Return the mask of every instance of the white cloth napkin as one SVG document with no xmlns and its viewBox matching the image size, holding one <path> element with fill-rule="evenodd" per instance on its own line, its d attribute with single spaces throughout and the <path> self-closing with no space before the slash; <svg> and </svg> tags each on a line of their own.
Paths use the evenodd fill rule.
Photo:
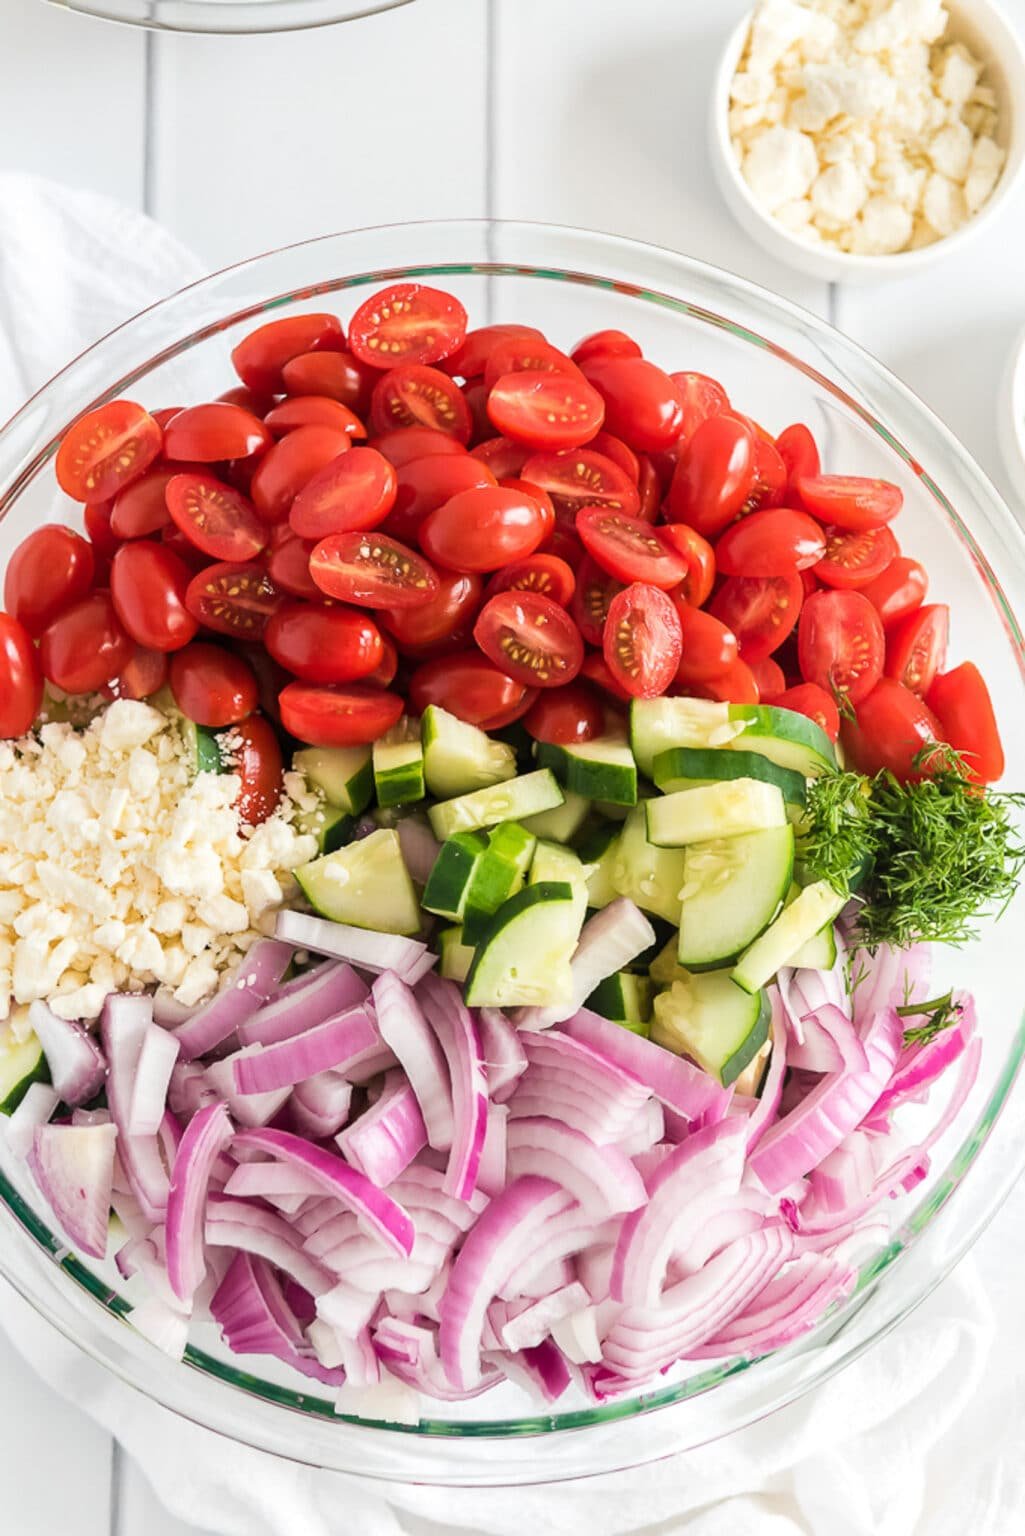
<svg viewBox="0 0 1025 1536">
<path fill-rule="evenodd" d="M 446 1530 L 513 1536 L 671 1536 L 1009 1536 L 1020 1529 L 1025 1501 L 1025 1460 L 1020 1453 L 1025 1364 L 1018 1354 L 1018 1315 L 1025 1271 L 1025 1189 L 1019 1189 L 983 1244 L 985 1284 L 972 1258 L 893 1334 L 823 1389 L 762 1422 L 711 1446 L 634 1472 L 542 1489 L 488 1492 L 377 1484 L 300 1467 L 221 1440 L 147 1402 L 66 1342 L 7 1287 L 0 1285 L 0 1324 L 43 1379 L 105 1426 L 139 1462 L 168 1509 L 205 1531 L 244 1536 L 436 1536 Z M 85 346 L 144 306 L 201 274 L 201 264 L 154 223 L 103 198 L 27 177 L 0 174 L 0 420 Z"/>
</svg>

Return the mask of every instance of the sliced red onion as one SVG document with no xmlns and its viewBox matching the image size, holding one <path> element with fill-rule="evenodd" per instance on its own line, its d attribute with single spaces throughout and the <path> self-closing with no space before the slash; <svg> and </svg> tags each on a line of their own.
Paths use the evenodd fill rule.
<svg viewBox="0 0 1025 1536">
<path fill-rule="evenodd" d="M 564 1357 L 550 1339 L 517 1354 L 485 1355 L 486 1359 L 496 1364 L 504 1376 L 520 1386 L 531 1395 L 539 1395 L 548 1404 L 558 1400 L 570 1385 L 571 1375 Z"/>
<path fill-rule="evenodd" d="M 234 1067 L 235 1058 L 229 1057 L 210 1064 L 205 1071 L 206 1086 L 214 1091 L 217 1101 L 223 1101 L 227 1106 L 235 1122 L 248 1128 L 262 1127 L 274 1119 L 289 1099 L 292 1090 L 287 1086 L 270 1092 L 257 1094 L 241 1094 L 236 1091 Z"/>
<path fill-rule="evenodd" d="M 292 1038 L 364 1002 L 369 992 L 367 985 L 350 966 L 342 962 L 328 962 L 293 979 L 257 1011 L 238 1026 L 238 1038 L 242 1046 L 261 1045 L 270 1046 Z"/>
<path fill-rule="evenodd" d="M 619 897 L 584 923 L 571 963 L 572 990 L 570 999 L 563 1005 L 522 1009 L 516 1017 L 520 1028 L 535 1030 L 545 1029 L 574 1015 L 602 980 L 624 968 L 655 943 L 655 932 L 647 918 L 629 898 Z"/>
<path fill-rule="evenodd" d="M 426 1143 L 426 1131 L 416 1095 L 400 1071 L 387 1076 L 381 1098 L 352 1124 L 336 1136 L 336 1143 L 348 1162 L 380 1188 L 387 1187 L 413 1160 Z"/>
<path fill-rule="evenodd" d="M 467 1232 L 487 1203 L 487 1196 L 479 1188 L 465 1203 L 444 1193 L 444 1170 L 433 1169 L 419 1161 L 405 1170 L 389 1192 L 408 1209 L 416 1213 L 415 1220 L 419 1223 L 422 1213 L 427 1212 L 442 1217 L 458 1231 Z"/>
<path fill-rule="evenodd" d="M 332 1136 L 345 1124 L 349 1114 L 353 1090 L 351 1084 L 337 1072 L 327 1071 L 298 1084 L 292 1092 L 289 1111 L 293 1130 L 311 1140 L 324 1140 Z"/>
<path fill-rule="evenodd" d="M 509 1111 L 507 1105 L 490 1102 L 487 1111 L 487 1120 L 477 1179 L 477 1188 L 492 1198 L 500 1194 L 509 1179 L 508 1164 L 508 1125 Z"/>
<path fill-rule="evenodd" d="M 355 1085 L 368 1084 L 385 1073 L 396 1067 L 398 1063 L 394 1054 L 389 1048 L 380 1042 L 360 1053 L 347 1064 L 344 1070 L 346 1079 Z"/>
<path fill-rule="evenodd" d="M 175 1028 L 185 1023 L 196 1010 L 178 1001 L 170 990 L 160 987 L 153 995 L 153 1018 L 155 1023 L 164 1028 Z"/>
<path fill-rule="evenodd" d="M 507 1321 L 499 1332 L 500 1347 L 514 1352 L 534 1347 L 550 1335 L 556 1323 L 586 1307 L 590 1300 L 587 1291 L 579 1281 L 575 1281 L 528 1305 Z"/>
<path fill-rule="evenodd" d="M 20 1161 L 24 1161 L 30 1153 L 36 1128 L 48 1123 L 61 1100 L 58 1092 L 48 1084 L 38 1082 L 30 1085 L 17 1107 L 9 1118 L 0 1122 L 3 1126 L 7 1144 L 13 1156 Z"/>
<path fill-rule="evenodd" d="M 565 1263 L 589 1248 L 602 1245 L 615 1239 L 619 1224 L 618 1218 L 607 1218 L 603 1222 L 587 1216 L 568 1194 L 563 1206 L 551 1215 L 537 1233 L 530 1252 L 513 1269 L 498 1292 L 504 1299 L 520 1296 L 540 1297 L 568 1283 L 574 1278 L 572 1268 Z"/>
<path fill-rule="evenodd" d="M 314 1296 L 331 1287 L 335 1278 L 304 1251 L 289 1224 L 269 1209 L 257 1204 L 211 1193 L 207 1201 L 204 1235 L 207 1246 L 235 1249 L 267 1259 L 270 1264 L 292 1277 Z M 262 1134 L 257 1131 L 242 1134 Z"/>
<path fill-rule="evenodd" d="M 957 1021 L 926 1043 L 903 1048 L 892 1078 L 873 1109 L 873 1117 L 887 1115 L 898 1105 L 907 1101 L 934 1082 L 963 1052 L 976 1031 L 977 1023 L 974 1000 L 968 994 L 958 992 L 952 998 L 958 1013 Z"/>
<path fill-rule="evenodd" d="M 133 1307 L 128 1316 L 128 1321 L 134 1329 L 172 1359 L 183 1360 L 188 1340 L 189 1318 L 154 1296 L 149 1296 Z"/>
<path fill-rule="evenodd" d="M 164 1029 L 154 1022 L 144 1033 L 129 1104 L 128 1131 L 130 1135 L 152 1135 L 159 1131 L 164 1118 L 171 1075 L 179 1054 L 178 1041 Z"/>
<path fill-rule="evenodd" d="M 597 1014 L 582 1008 L 562 1027 L 571 1038 L 589 1047 L 647 1088 L 668 1108 L 692 1121 L 714 1109 L 727 1093 L 713 1078 L 684 1057 L 679 1057 L 648 1040 Z"/>
<path fill-rule="evenodd" d="M 105 1001 L 101 1019 L 102 1040 L 108 1065 L 106 1092 L 110 1111 L 118 1132 L 117 1153 L 131 1190 L 147 1218 L 154 1224 L 162 1223 L 167 1208 L 169 1176 L 161 1155 L 160 1145 L 156 1136 L 132 1136 L 128 1130 L 133 1084 L 146 1031 L 152 1024 L 152 1000 L 147 996 L 113 994 Z"/>
<path fill-rule="evenodd" d="M 441 845 L 434 836 L 428 824 L 415 816 L 404 817 L 398 822 L 396 830 L 403 859 L 411 879 L 420 886 L 426 885 L 440 851 Z"/>
<path fill-rule="evenodd" d="M 482 1008 L 476 1013 L 490 1096 L 494 1102 L 504 1103 L 512 1094 L 518 1081 L 527 1068 L 527 1058 L 517 1030 L 501 1010 L 494 1008 Z"/>
<path fill-rule="evenodd" d="M 772 1015 L 769 1038 L 772 1044 L 768 1067 L 757 1104 L 747 1121 L 747 1150 L 749 1159 L 753 1149 L 759 1142 L 771 1124 L 775 1122 L 780 1106 L 787 1068 L 789 1041 L 784 1005 L 776 988 L 769 988 Z"/>
<path fill-rule="evenodd" d="M 374 982 L 373 996 L 381 1039 L 390 1047 L 406 1075 L 419 1103 L 429 1145 L 440 1151 L 450 1150 L 453 1135 L 452 1092 L 448 1069 L 437 1037 L 428 1024 L 419 1003 L 408 986 L 394 974 L 384 974 Z"/>
<path fill-rule="evenodd" d="M 453 1387 L 439 1357 L 439 1334 L 434 1329 L 396 1318 L 385 1318 L 377 1326 L 374 1333 L 374 1342 L 379 1357 L 400 1380 L 417 1390 L 442 1401 L 461 1401 L 478 1396 L 492 1387 L 501 1379 L 501 1373 L 492 1365 L 486 1364 L 478 1379 L 468 1388 Z"/>
<path fill-rule="evenodd" d="M 256 1045 L 246 1047 L 232 1057 L 235 1092 L 242 1095 L 267 1093 L 287 1088 L 327 1070 L 344 1070 L 349 1063 L 380 1043 L 376 1025 L 363 1008 L 356 1006 L 278 1044 L 268 1046 Z"/>
<path fill-rule="evenodd" d="M 585 1215 L 597 1220 L 636 1209 L 646 1202 L 644 1183 L 628 1157 L 614 1145 L 598 1146 L 580 1132 L 552 1118 L 531 1117 L 512 1120 L 508 1134 L 508 1160 L 510 1177 L 533 1174 L 558 1182 L 575 1198 Z"/>
<path fill-rule="evenodd" d="M 879 1176 L 876 1185 L 876 1195 L 891 1189 L 895 1182 L 901 1181 L 916 1173 L 919 1166 L 927 1163 L 928 1154 L 953 1123 L 968 1097 L 977 1077 L 982 1051 L 982 1041 L 976 1036 L 969 1043 L 961 1059 L 961 1064 L 948 1101 L 940 1117 L 921 1142 L 911 1148 L 889 1169 Z"/>
<path fill-rule="evenodd" d="M 413 1246 L 414 1228 L 408 1214 L 393 1200 L 340 1158 L 289 1133 L 275 1130 L 260 1129 L 242 1132 L 235 1137 L 235 1145 L 265 1152 L 270 1156 L 308 1170 L 318 1181 L 322 1190 L 353 1210 L 365 1228 L 398 1254 L 408 1256 Z"/>
<path fill-rule="evenodd" d="M 597 1326 L 598 1308 L 592 1304 L 587 1304 L 571 1314 L 555 1320 L 551 1330 L 552 1338 L 570 1363 L 580 1365 L 599 1362 L 602 1357 L 602 1345 Z"/>
<path fill-rule="evenodd" d="M 768 1282 L 748 1307 L 733 1316 L 716 1335 L 686 1350 L 689 1358 L 710 1358 L 739 1355 L 751 1356 L 780 1348 L 794 1341 L 820 1320 L 828 1307 L 852 1291 L 857 1271 L 820 1254 L 807 1254 L 796 1257 L 783 1273 Z"/>
<path fill-rule="evenodd" d="M 332 922 L 286 909 L 277 915 L 276 936 L 285 943 L 342 960 L 375 973 L 390 971 L 413 986 L 436 962 L 436 958 L 421 941 Z"/>
<path fill-rule="evenodd" d="M 449 1069 L 453 1104 L 453 1136 L 444 1186 L 445 1192 L 459 1199 L 469 1199 L 475 1188 L 487 1124 L 487 1082 L 476 1023 L 463 1001 L 459 988 L 431 974 L 420 982 L 420 994 L 427 1017 L 438 1038 Z"/>
<path fill-rule="evenodd" d="M 617 1140 L 616 1145 L 621 1153 L 632 1160 L 639 1154 L 648 1150 L 662 1140 L 665 1133 L 666 1114 L 661 1103 L 656 1098 L 650 1098 L 645 1101 L 627 1132 Z"/>
<path fill-rule="evenodd" d="M 864 950 L 852 949 L 849 958 L 852 1009 L 855 1023 L 862 1031 L 881 1009 L 888 1006 L 899 1006 L 927 998 L 932 963 L 931 948 L 928 944 L 920 944 L 901 950 L 882 944 L 871 957 Z"/>
<path fill-rule="evenodd" d="M 41 1124 L 35 1127 L 27 1163 L 38 1187 L 73 1246 L 91 1256 L 102 1259 L 106 1255 L 113 1176 L 114 1155 L 117 1133 L 114 1125 L 82 1126 Z"/>
<path fill-rule="evenodd" d="M 180 1302 L 190 1304 L 206 1273 L 203 1239 L 204 1217 L 211 1171 L 214 1163 L 231 1141 L 234 1129 L 226 1105 L 216 1104 L 199 1111 L 191 1121 L 181 1140 L 172 1171 L 166 1221 L 167 1269 L 171 1289 Z"/>
<path fill-rule="evenodd" d="M 789 1065 L 798 1070 L 812 1065 L 810 1060 L 804 1060 L 804 1055 L 814 1056 L 813 1041 L 817 1039 L 821 1046 L 831 1045 L 833 1058 L 837 1065 L 820 1065 L 812 1068 L 818 1072 L 847 1069 L 852 1072 L 864 1072 L 868 1066 L 868 1059 L 862 1042 L 852 1022 L 846 1013 L 833 1003 L 822 1003 L 817 1009 L 802 1016 L 801 1023 L 805 1035 L 804 1046 L 791 1046 Z"/>
<path fill-rule="evenodd" d="M 690 1224 L 683 1241 L 675 1249 L 668 1271 L 670 1280 L 674 1281 L 698 1272 L 712 1257 L 730 1244 L 762 1228 L 772 1213 L 772 1202 L 761 1190 L 743 1187 L 735 1194 L 722 1197 L 719 1207 L 703 1221 Z"/>
<path fill-rule="evenodd" d="M 343 1280 L 317 1298 L 316 1308 L 318 1318 L 338 1334 L 353 1336 L 368 1326 L 379 1304 L 379 1296 L 358 1290 Z"/>
<path fill-rule="evenodd" d="M 77 1023 L 59 1018 L 43 1001 L 34 1001 L 29 1008 L 29 1022 L 43 1050 L 50 1073 L 51 1082 L 63 1101 L 72 1106 L 82 1104 L 95 1097 L 103 1085 L 107 1070 L 106 1061 L 94 1039 Z"/>
<path fill-rule="evenodd" d="M 266 1354 L 327 1385 L 341 1384 L 345 1380 L 343 1371 L 326 1369 L 311 1357 L 303 1341 L 302 1331 L 288 1309 L 274 1276 L 265 1261 L 247 1252 L 239 1252 L 234 1257 L 210 1304 L 211 1314 L 220 1327 L 228 1347 L 238 1354 Z"/>
<path fill-rule="evenodd" d="M 321 1193 L 321 1187 L 308 1172 L 290 1165 L 274 1162 L 252 1162 L 235 1165 L 224 1187 L 224 1193 L 232 1197 L 268 1199 L 273 1196 L 296 1196 L 304 1198 L 317 1198 Z"/>
<path fill-rule="evenodd" d="M 206 1069 L 198 1062 L 183 1063 L 178 1061 L 170 1073 L 167 1101 L 170 1107 L 182 1123 L 186 1123 L 201 1108 L 215 1101 L 221 1095 L 207 1080 Z"/>
<path fill-rule="evenodd" d="M 183 1062 L 208 1053 L 227 1039 L 271 997 L 292 957 L 288 944 L 269 939 L 258 939 L 212 999 L 194 1012 L 186 1023 L 174 1032 Z"/>
</svg>

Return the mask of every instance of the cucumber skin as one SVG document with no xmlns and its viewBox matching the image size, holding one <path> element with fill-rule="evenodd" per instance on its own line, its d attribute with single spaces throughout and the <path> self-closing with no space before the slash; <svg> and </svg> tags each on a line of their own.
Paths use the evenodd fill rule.
<svg viewBox="0 0 1025 1536">
<path fill-rule="evenodd" d="M 31 1086 L 36 1083 L 50 1084 L 51 1080 L 50 1068 L 41 1047 L 39 1057 L 33 1069 L 13 1085 L 0 1105 L 0 1114 L 11 1116 L 22 1101 Z"/>
<path fill-rule="evenodd" d="M 637 773 L 635 764 L 630 768 L 623 764 L 612 765 L 573 755 L 572 749 L 549 743 L 538 741 L 536 748 L 537 766 L 550 768 L 565 787 L 587 799 L 619 805 L 631 806 L 637 803 Z"/>
<path fill-rule="evenodd" d="M 664 794 L 673 793 L 694 783 L 706 783 L 742 777 L 756 779 L 775 784 L 781 791 L 787 804 L 803 806 L 806 801 L 806 781 L 803 775 L 792 769 L 784 768 L 761 754 L 740 748 L 728 750 L 713 748 L 706 749 L 672 748 L 657 756 L 654 764 L 655 782 Z"/>
<path fill-rule="evenodd" d="M 487 964 L 488 952 L 505 928 L 535 905 L 551 903 L 564 903 L 571 907 L 573 902 L 573 891 L 571 886 L 564 882 L 540 882 L 534 885 L 526 885 L 502 905 L 494 916 L 476 947 L 472 964 L 466 978 L 464 992 L 465 1000 L 469 1006 L 477 1006 L 473 1001 L 474 984 L 480 970 Z"/>
</svg>

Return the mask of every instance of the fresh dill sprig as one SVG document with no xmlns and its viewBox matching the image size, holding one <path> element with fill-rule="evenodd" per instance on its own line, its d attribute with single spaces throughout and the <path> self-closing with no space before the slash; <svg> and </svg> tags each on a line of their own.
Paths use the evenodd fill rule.
<svg viewBox="0 0 1025 1536">
<path fill-rule="evenodd" d="M 856 882 L 863 876 L 874 855 L 875 837 L 870 807 L 871 781 L 854 771 L 838 771 L 809 780 L 805 816 L 808 828 L 801 842 L 801 859 L 814 880 L 827 880 L 840 894 L 850 895 Z"/>
<path fill-rule="evenodd" d="M 926 1044 L 959 1020 L 961 1011 L 960 1006 L 953 1001 L 952 991 L 948 991 L 945 995 L 919 1003 L 905 1005 L 895 1010 L 900 1017 L 924 1017 L 925 1023 L 904 1030 L 904 1045 Z"/>
</svg>

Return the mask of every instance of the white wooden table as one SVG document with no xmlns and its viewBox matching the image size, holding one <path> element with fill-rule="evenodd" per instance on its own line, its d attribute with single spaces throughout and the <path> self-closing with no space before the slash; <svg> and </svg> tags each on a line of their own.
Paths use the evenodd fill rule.
<svg viewBox="0 0 1025 1536">
<path fill-rule="evenodd" d="M 159 218 L 213 268 L 275 246 L 333 230 L 405 219 L 495 215 L 587 226 L 651 240 L 734 270 L 830 318 L 888 364 L 939 413 L 1007 493 L 996 441 L 993 402 L 1007 350 L 1025 318 L 1020 252 L 1025 242 L 1025 200 L 1021 196 L 991 233 L 933 271 L 879 288 L 828 287 L 777 265 L 748 240 L 719 201 L 706 154 L 707 85 L 741 0 L 421 0 L 396 12 L 326 31 L 267 38 L 158 37 L 82 19 L 33 0 L 0 0 L 0 168 L 28 171 L 108 193 Z M 187 1536 L 186 1529 L 160 1509 L 141 1475 L 96 1427 L 41 1385 L 0 1340 L 0 1441 L 4 1454 L 4 1530 L 15 1536 L 46 1536 L 73 1528 L 78 1536 Z M 1005 1211 L 976 1250 L 994 1268 L 1013 1215 Z M 1025 0 L 1005 0 L 1005 6 L 1025 28 Z"/>
</svg>

